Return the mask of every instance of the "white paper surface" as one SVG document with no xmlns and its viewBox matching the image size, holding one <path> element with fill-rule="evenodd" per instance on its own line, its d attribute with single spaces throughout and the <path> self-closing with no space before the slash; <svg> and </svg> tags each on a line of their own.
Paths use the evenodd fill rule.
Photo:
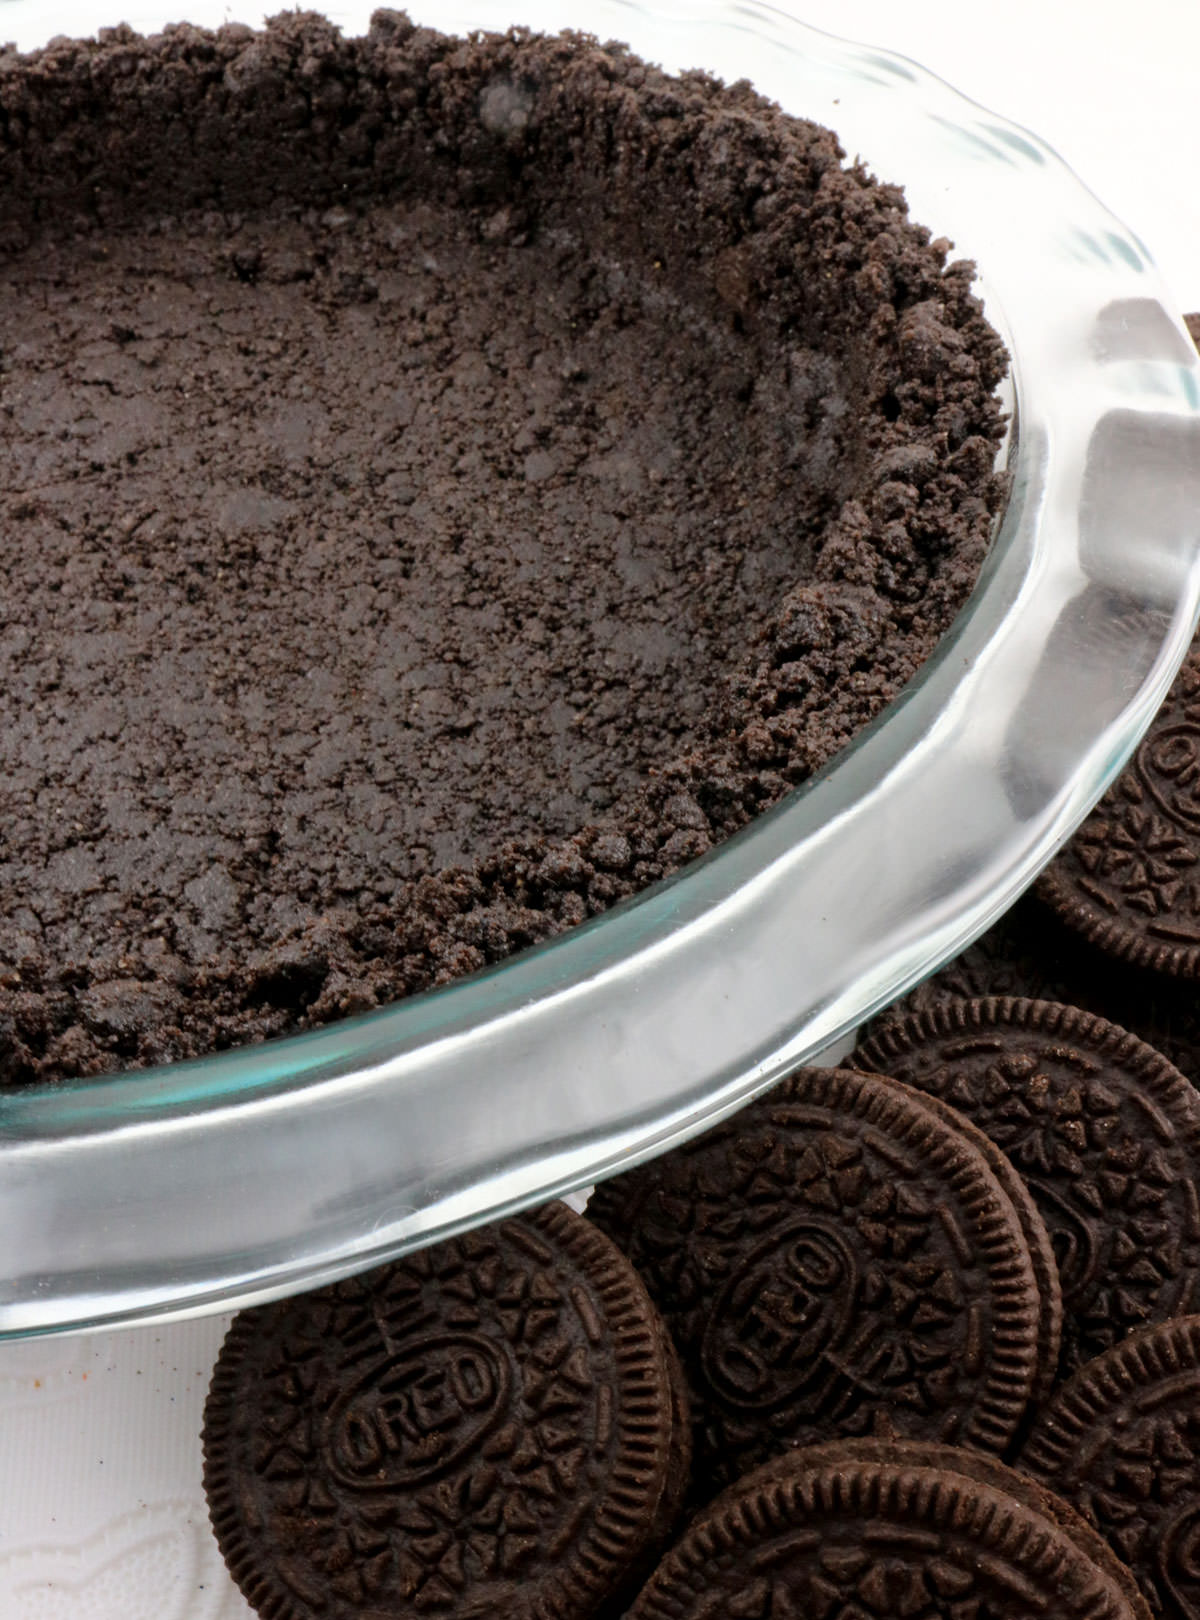
<svg viewBox="0 0 1200 1620">
<path fill-rule="evenodd" d="M 200 1480 L 199 1422 L 208 1375 L 226 1320 L 0 1346 L 0 1620 L 244 1620 L 251 1612 L 228 1581 L 208 1528 Z M 1196 115 L 1200 62 L 1199 0 L 1139 0 L 1137 5 L 1059 0 L 976 0 L 964 9 L 942 0 L 797 0 L 788 9 L 819 27 L 900 51 L 935 71 L 994 110 L 1033 129 L 1056 147 L 1100 198 L 1140 236 L 1161 265 L 1182 310 L 1200 309 L 1200 121 Z M 30 48 L 56 33 L 81 34 L 138 12 L 118 0 L 0 0 L 0 37 Z M 259 20 L 260 7 L 242 4 L 205 10 L 249 21 Z"/>
<path fill-rule="evenodd" d="M 253 1613 L 229 1580 L 209 1527 L 201 1480 L 200 1424 L 208 1379 L 228 1321 L 225 1316 L 192 1323 L 0 1345 L 0 1617 L 4 1620 L 247 1620 Z"/>
</svg>

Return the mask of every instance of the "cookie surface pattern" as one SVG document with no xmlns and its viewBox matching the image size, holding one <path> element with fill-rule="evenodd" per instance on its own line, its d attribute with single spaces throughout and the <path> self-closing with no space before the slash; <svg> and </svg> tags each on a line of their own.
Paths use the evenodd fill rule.
<svg viewBox="0 0 1200 1620">
<path fill-rule="evenodd" d="M 441 1244 L 383 1270 L 238 1317 L 221 1353 L 205 1413 L 205 1479 L 213 1527 L 232 1574 L 253 1605 L 281 1620 L 342 1620 L 423 1614 L 469 1617 L 502 1614 L 526 1620 L 583 1620 L 623 1584 L 678 1499 L 680 1452 L 667 1352 L 643 1289 L 611 1244 L 563 1206 L 553 1207 Z"/>
<path fill-rule="evenodd" d="M 1200 1085 L 1200 1013 L 1188 982 L 1114 960 L 1071 930 L 1034 895 L 1028 892 L 990 929 L 962 953 L 873 1021 L 867 1033 L 906 1013 L 921 1011 L 946 1000 L 970 1000 L 987 996 L 1014 997 L 1074 1005 L 1121 1026 L 1163 1054 L 1193 1085 Z"/>
<path fill-rule="evenodd" d="M 1194 644 L 1156 718 L 1125 770 L 1039 881 L 1038 892 L 1067 923 L 1104 950 L 1127 962 L 1190 980 L 1200 975 L 1200 651 Z"/>
<path fill-rule="evenodd" d="M 1119 1027 L 1062 1005 L 1017 999 L 986 998 L 942 1004 L 879 1028 L 855 1053 L 861 1067 L 889 1074 L 954 1106 L 981 1128 L 1010 1158 L 1032 1192 L 1054 1243 L 1064 1298 L 1063 1365 L 1067 1371 L 1139 1327 L 1193 1310 L 1200 1304 L 1200 1097 L 1168 1060 Z"/>
<path fill-rule="evenodd" d="M 950 1127 L 964 1135 L 979 1152 L 1012 1205 L 1020 1225 L 1038 1289 L 1040 1307 L 1038 1345 L 1038 1375 L 1030 1398 L 1035 1405 L 1046 1397 L 1056 1381 L 1061 1349 L 1063 1306 L 1059 1269 L 1050 1233 L 1025 1180 L 1006 1155 L 972 1121 L 931 1092 L 919 1092 L 922 1104 L 930 1109 Z"/>
<path fill-rule="evenodd" d="M 659 1568 L 630 1612 L 630 1620 L 795 1620 L 813 1615 L 842 1620 L 904 1616 L 906 1620 L 1000 1620 L 1004 1616 L 1133 1616 L 1145 1613 L 1110 1568 L 1094 1561 L 1043 1503 L 1006 1488 L 1010 1470 L 994 1484 L 951 1467 L 942 1447 L 935 1463 L 920 1447 L 895 1443 L 881 1459 L 855 1455 L 855 1447 L 825 1446 L 769 1464 L 734 1487 L 695 1523 Z"/>
<path fill-rule="evenodd" d="M 1103 1532 L 1116 1552 L 1134 1569 L 1154 1613 L 1180 1620 L 1200 1616 L 1200 1316 L 1192 1315 L 1139 1333 L 1083 1367 L 1044 1411 L 1021 1458 L 1022 1465 L 1057 1490 Z"/>
<path fill-rule="evenodd" d="M 597 1189 L 588 1212 L 634 1260 L 680 1351 L 692 1399 L 698 1482 L 718 1483 L 784 1449 L 845 1435 L 878 1432 L 967 1443 L 999 1453 L 1008 1446 L 1038 1377 L 1039 1296 L 1016 1213 L 976 1149 L 900 1087 L 843 1071 L 802 1070 L 736 1120 L 693 1144 Z"/>
<path fill-rule="evenodd" d="M 834 1461 L 873 1462 L 883 1467 L 921 1467 L 961 1476 L 1016 1500 L 1067 1533 L 1075 1545 L 1116 1584 L 1134 1613 L 1146 1620 L 1149 1611 L 1134 1574 L 1116 1555 L 1104 1537 L 1079 1512 L 1043 1482 L 988 1455 L 970 1449 L 926 1443 L 856 1440 L 837 1442 L 806 1452 L 806 1461 L 815 1462 L 826 1457 Z"/>
</svg>

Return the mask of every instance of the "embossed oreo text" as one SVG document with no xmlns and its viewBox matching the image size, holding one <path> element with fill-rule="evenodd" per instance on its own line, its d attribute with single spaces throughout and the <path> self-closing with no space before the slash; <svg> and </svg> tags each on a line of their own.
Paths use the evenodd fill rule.
<svg viewBox="0 0 1200 1620">
<path fill-rule="evenodd" d="M 479 1443 L 507 1409 L 511 1382 L 507 1362 L 494 1344 L 476 1334 L 425 1335 L 371 1365 L 333 1405 L 326 1421 L 327 1450 L 333 1474 L 343 1484 L 356 1489 L 411 1489 L 458 1462 Z"/>
<path fill-rule="evenodd" d="M 730 1404 L 757 1410 L 792 1400 L 824 1373 L 826 1355 L 841 1343 L 852 1319 L 858 1293 L 855 1260 L 843 1237 L 831 1225 L 811 1220 L 797 1221 L 749 1253 L 717 1296 L 701 1350 L 702 1367 L 710 1385 Z"/>
</svg>

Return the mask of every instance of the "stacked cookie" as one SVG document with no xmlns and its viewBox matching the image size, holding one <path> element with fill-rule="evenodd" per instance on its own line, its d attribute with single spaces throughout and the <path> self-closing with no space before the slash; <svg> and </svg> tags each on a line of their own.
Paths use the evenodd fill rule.
<svg viewBox="0 0 1200 1620">
<path fill-rule="evenodd" d="M 1186 1317 L 1200 1269 L 1190 1233 L 1200 1179 L 1200 1103 L 1183 1079 L 1133 1037 L 1069 1010 L 999 1000 L 907 1019 L 874 1037 L 855 1060 L 904 1075 L 806 1068 L 722 1128 L 597 1190 L 585 1220 L 559 1204 L 444 1243 L 375 1273 L 238 1317 L 214 1373 L 205 1427 L 206 1479 L 214 1528 L 233 1575 L 260 1613 L 278 1618 L 409 1616 L 780 1620 L 812 1614 L 995 1617 L 1041 1612 L 1145 1619 L 1187 1581 L 1193 1454 L 1189 1412 L 1200 1371 L 1200 1318 Z M 1062 1386 L 1061 1374 L 1110 1337 L 1117 1345 Z M 1122 1339 L 1126 1318 L 1166 1325 Z"/>
<path fill-rule="evenodd" d="M 689 1473 L 690 1433 L 679 1365 L 640 1280 L 604 1235 L 561 1204 L 429 1248 L 380 1271 L 238 1316 L 223 1346 L 210 1389 L 204 1432 L 205 1478 L 213 1527 L 233 1577 L 260 1614 L 276 1617 L 526 1616 L 589 1617 L 633 1595 L 676 1520 Z"/>
<path fill-rule="evenodd" d="M 635 1616 L 866 1614 L 992 1615 L 1089 1605 L 1179 1613 L 1196 1558 L 1188 1527 L 1200 1516 L 1200 1335 L 1199 1297 L 1200 1097 L 1168 1062 L 1126 1031 L 1072 1008 L 1012 999 L 951 1003 L 889 1022 L 858 1049 L 854 1071 L 802 1070 L 727 1126 L 598 1190 L 588 1211 L 634 1260 L 681 1354 L 694 1417 L 693 1523 L 638 1599 Z M 1058 1563 L 1022 1563 L 1032 1549 Z"/>
<path fill-rule="evenodd" d="M 877 1436 L 966 1446 L 998 1457 L 1010 1453 L 1030 1406 L 1048 1387 L 1058 1360 L 1061 1310 L 1057 1273 L 1044 1227 L 998 1154 L 905 1086 L 851 1071 L 805 1069 L 729 1123 L 684 1148 L 597 1189 L 588 1212 L 635 1263 L 680 1352 L 691 1398 L 695 1450 L 692 1500 L 700 1501 L 783 1451 L 845 1437 Z"/>
<path fill-rule="evenodd" d="M 254 1606 L 274 1620 L 504 1616 L 520 1620 L 1004 1620 L 1027 1616 L 1190 1620 L 1200 1613 L 1200 1092 L 1193 986 L 1200 970 L 1200 780 L 1190 752 L 1200 735 L 1200 650 L 1195 651 L 1139 755 L 1028 903 L 869 1031 L 846 1069 L 802 1069 L 730 1123 L 598 1190 L 584 1219 L 557 1205 L 442 1244 L 374 1274 L 239 1317 L 217 1364 L 205 1424 L 206 1480 L 214 1528 L 232 1572 Z"/>
</svg>

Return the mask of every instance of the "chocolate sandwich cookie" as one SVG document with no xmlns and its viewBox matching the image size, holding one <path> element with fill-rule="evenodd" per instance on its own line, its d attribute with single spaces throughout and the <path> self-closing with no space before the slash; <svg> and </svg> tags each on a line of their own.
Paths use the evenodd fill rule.
<svg viewBox="0 0 1200 1620">
<path fill-rule="evenodd" d="M 1105 985 L 1114 965 L 1066 927 L 1028 892 L 972 944 L 871 1022 L 868 1034 L 903 1015 L 919 1012 L 946 1001 L 999 997 L 1064 1003 L 1096 1011 L 1087 995 L 1098 975 Z"/>
<path fill-rule="evenodd" d="M 1134 1573 L 1118 1558 L 1102 1535 L 1065 1499 L 1042 1482 L 983 1453 L 965 1448 L 925 1443 L 854 1440 L 811 1449 L 805 1456 L 814 1461 L 827 1457 L 840 1461 L 872 1462 L 889 1467 L 904 1464 L 958 1475 L 992 1488 L 1037 1513 L 1067 1535 L 1085 1555 L 1107 1575 L 1119 1589 L 1135 1614 L 1146 1617 L 1147 1607 Z"/>
<path fill-rule="evenodd" d="M 1034 1409 L 1049 1393 L 1056 1381 L 1060 1357 L 1063 1308 L 1060 1274 L 1051 1236 L 1028 1186 L 1005 1153 L 966 1116 L 948 1105 L 933 1092 L 920 1092 L 922 1105 L 929 1108 L 969 1142 L 979 1152 L 1014 1208 L 1022 1232 L 1038 1288 L 1039 1300 L 1038 1375 L 1030 1398 Z"/>
<path fill-rule="evenodd" d="M 672 1354 L 644 1290 L 628 1263 L 596 1229 L 562 1205 L 554 1205 L 438 1245 L 379 1271 L 237 1317 L 220 1353 L 208 1398 L 204 1430 L 205 1484 L 214 1531 L 233 1577 L 252 1605 L 273 1620 L 400 1620 L 409 1615 L 504 1616 L 509 1620 L 587 1620 L 634 1587 L 672 1526 L 687 1479 L 689 1428 Z"/>
<path fill-rule="evenodd" d="M 1009 1445 L 1041 1374 L 1038 1349 L 1044 1338 L 1037 1282 L 1015 1210 L 979 1151 L 913 1094 L 884 1080 L 841 1070 L 801 1070 L 735 1120 L 682 1149 L 598 1188 L 588 1213 L 631 1256 L 672 1333 L 689 1383 L 694 1419 L 696 1495 L 703 1495 L 779 1451 L 841 1436 L 877 1433 L 961 1442 L 999 1453 Z"/>
<path fill-rule="evenodd" d="M 1042 1413 L 1021 1459 L 1021 1465 L 1068 1498 L 1103 1534 L 1134 1571 L 1154 1613 L 1176 1620 L 1190 1620 L 1200 1612 L 1200 1316 L 1189 1316 L 1140 1332 L 1082 1367 Z"/>
<path fill-rule="evenodd" d="M 951 1620 L 1089 1616 L 1089 1620 L 1146 1620 L 1147 1610 L 1127 1572 L 1052 1492 L 1036 1490 L 1009 1469 L 956 1448 L 899 1442 L 871 1445 L 855 1442 L 813 1447 L 768 1464 L 736 1484 L 696 1521 L 660 1565 L 630 1611 L 629 1620 L 718 1620 L 734 1614 L 747 1620 L 791 1620 L 803 1616 L 908 1617 L 912 1620 Z"/>
<path fill-rule="evenodd" d="M 1037 892 L 1073 930 L 1123 962 L 1192 982 L 1200 977 L 1200 646 L 1193 644 L 1167 697 L 1129 764 L 1038 882 Z"/>
<path fill-rule="evenodd" d="M 1193 1085 L 1200 1085 L 1200 1009 L 1188 983 L 1115 961 L 1070 929 L 1034 895 L 1028 894 L 968 948 L 871 1023 L 870 1032 L 901 1016 L 947 1001 L 976 999 L 989 996 L 1015 997 L 1073 1005 L 1116 1023 L 1162 1053 Z"/>
<path fill-rule="evenodd" d="M 967 1002 L 947 1002 L 882 1026 L 856 1051 L 854 1062 L 869 1071 L 887 1073 L 948 1103 L 976 1124 L 1005 1152 L 1027 1183 L 1054 1242 L 1063 1291 L 1063 1368 L 1066 1372 L 1135 1329 L 1200 1306 L 1200 1097 L 1169 1061 L 1125 1030 L 1075 1008 L 1021 999 L 986 998 Z"/>
</svg>

